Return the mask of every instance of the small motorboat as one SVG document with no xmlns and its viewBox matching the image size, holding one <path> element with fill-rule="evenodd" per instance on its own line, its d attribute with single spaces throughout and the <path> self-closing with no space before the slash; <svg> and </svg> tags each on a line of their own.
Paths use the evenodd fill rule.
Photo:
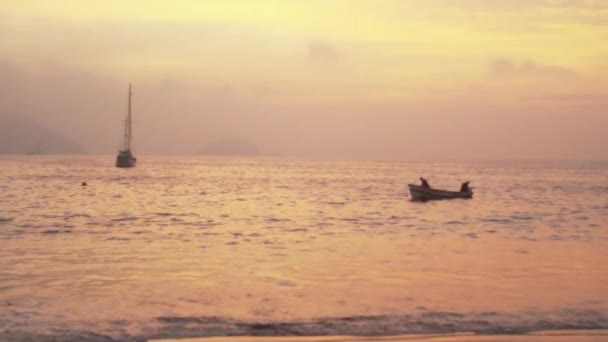
<svg viewBox="0 0 608 342">
<path fill-rule="evenodd" d="M 473 197 L 473 193 L 471 189 L 463 192 L 459 191 L 451 191 L 429 188 L 418 185 L 412 184 L 408 184 L 411 196 L 411 200 L 416 201 L 438 200 L 445 199 L 470 199 Z"/>
</svg>

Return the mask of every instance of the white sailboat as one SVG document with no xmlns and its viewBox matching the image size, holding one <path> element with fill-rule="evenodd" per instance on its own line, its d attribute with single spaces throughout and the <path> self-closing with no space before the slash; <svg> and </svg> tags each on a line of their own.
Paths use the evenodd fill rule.
<svg viewBox="0 0 608 342">
<path fill-rule="evenodd" d="M 128 105 L 128 110 L 127 115 L 125 119 L 125 126 L 123 148 L 118 153 L 116 160 L 116 167 L 126 168 L 135 166 L 137 161 L 131 150 L 132 134 L 131 106 L 131 99 L 132 95 L 131 88 L 131 84 L 129 84 Z"/>
</svg>

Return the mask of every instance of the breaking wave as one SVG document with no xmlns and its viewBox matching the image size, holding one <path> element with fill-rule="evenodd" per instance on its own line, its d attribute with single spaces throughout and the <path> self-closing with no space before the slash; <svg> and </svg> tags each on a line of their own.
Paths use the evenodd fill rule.
<svg viewBox="0 0 608 342">
<path fill-rule="evenodd" d="M 55 342 L 94 341 L 114 342 L 123 341 L 143 341 L 151 339 L 185 338 L 223 336 L 335 336 L 339 335 L 360 336 L 383 336 L 417 334 L 429 334 L 472 333 L 489 335 L 524 334 L 540 331 L 561 330 L 583 330 L 608 329 L 608 314 L 593 310 L 563 309 L 555 312 L 529 311 L 515 314 L 509 313 L 487 312 L 468 314 L 452 312 L 423 312 L 419 314 L 391 316 L 387 315 L 353 316 L 333 318 L 322 318 L 304 321 L 249 321 L 213 316 L 161 316 L 156 318 L 156 325 L 149 322 L 144 326 L 157 326 L 151 331 L 143 331 L 137 334 L 111 334 L 92 331 L 83 331 L 63 329 L 54 329 L 50 332 L 36 333 L 6 329 L 0 336 L 0 340 L 20 342 L 25 341 Z"/>
</svg>

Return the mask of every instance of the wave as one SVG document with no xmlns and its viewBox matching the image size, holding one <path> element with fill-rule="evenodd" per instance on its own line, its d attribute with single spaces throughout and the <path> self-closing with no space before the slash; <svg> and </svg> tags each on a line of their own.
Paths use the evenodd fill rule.
<svg viewBox="0 0 608 342">
<path fill-rule="evenodd" d="M 157 317 L 157 321 L 161 324 L 159 330 L 146 338 L 163 338 L 238 335 L 261 336 L 300 336 L 323 335 L 381 336 L 392 335 L 471 332 L 481 334 L 523 334 L 537 331 L 556 330 L 575 330 L 604 329 L 608 328 L 608 314 L 592 310 L 565 309 L 555 312 L 540 312 L 530 311 L 517 314 L 486 312 L 467 314 L 452 312 L 424 312 L 419 314 L 391 316 L 386 315 L 354 316 L 334 318 L 322 318 L 308 321 L 262 322 L 250 322 L 211 316 L 194 317 L 168 316 Z"/>
<path fill-rule="evenodd" d="M 360 336 L 390 336 L 414 334 L 438 334 L 471 333 L 489 335 L 509 335 L 526 334 L 541 331 L 564 330 L 585 330 L 608 329 L 608 313 L 583 309 L 564 309 L 551 312 L 529 311 L 518 313 L 501 313 L 497 312 L 463 313 L 438 311 L 434 312 L 427 312 L 421 307 L 422 313 L 409 315 L 360 315 L 332 318 L 321 318 L 305 321 L 250 321 L 214 316 L 160 316 L 155 319 L 155 324 L 145 323 L 146 327 L 156 326 L 153 331 L 143 331 L 136 335 L 109 335 L 105 333 L 93 331 L 72 331 L 68 329 L 54 329 L 50 332 L 30 332 L 11 329 L 0 333 L 0 340 L 4 339 L 17 342 L 24 341 L 96 341 L 112 342 L 125 341 L 143 341 L 151 339 L 170 339 L 217 336 L 335 336 L 339 335 Z"/>
</svg>

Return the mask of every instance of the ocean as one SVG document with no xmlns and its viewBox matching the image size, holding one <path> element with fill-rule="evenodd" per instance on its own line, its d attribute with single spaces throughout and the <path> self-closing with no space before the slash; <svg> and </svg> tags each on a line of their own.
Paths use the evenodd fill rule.
<svg viewBox="0 0 608 342">
<path fill-rule="evenodd" d="M 291 158 L 225 158 L 140 156 L 137 168 L 115 169 L 113 156 L 1 156 L 0 161 L 0 341 L 124 341 L 195 336 L 254 335 L 273 336 L 310 335 L 386 335 L 466 332 L 505 334 L 567 329 L 608 329 L 608 162 L 478 162 L 320 161 Z M 436 188 L 456 189 L 467 179 L 475 191 L 473 200 L 410 202 L 407 183 L 416 183 L 422 175 Z"/>
</svg>

